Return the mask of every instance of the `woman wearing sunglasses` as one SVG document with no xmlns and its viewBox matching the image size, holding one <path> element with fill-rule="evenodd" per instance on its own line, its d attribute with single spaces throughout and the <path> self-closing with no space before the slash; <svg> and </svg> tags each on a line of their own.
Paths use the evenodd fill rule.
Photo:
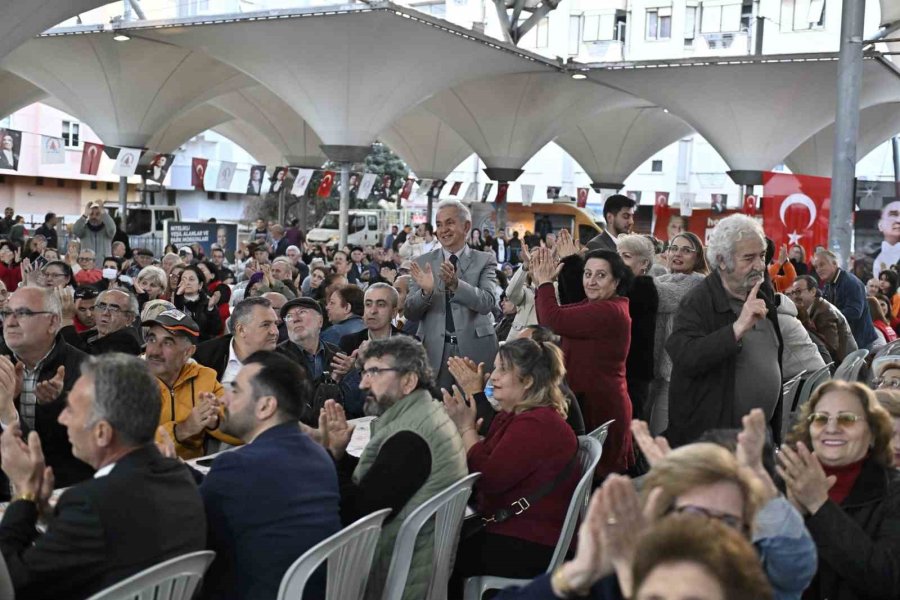
<svg viewBox="0 0 900 600">
<path fill-rule="evenodd" d="M 861 384 L 834 380 L 820 386 L 802 409 L 800 419 L 778 457 L 780 474 L 785 480 L 788 496 L 805 515 L 806 525 L 817 545 L 820 568 L 803 598 L 819 600 L 849 600 L 900 597 L 900 476 L 893 466 L 893 453 L 891 447 L 892 423 L 889 415 L 878 403 L 873 392 Z"/>
</svg>

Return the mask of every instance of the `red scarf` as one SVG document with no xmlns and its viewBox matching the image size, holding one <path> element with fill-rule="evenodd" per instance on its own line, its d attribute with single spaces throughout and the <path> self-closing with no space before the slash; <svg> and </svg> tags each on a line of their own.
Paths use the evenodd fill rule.
<svg viewBox="0 0 900 600">
<path fill-rule="evenodd" d="M 837 479 L 835 485 L 828 491 L 829 499 L 840 505 L 849 495 L 861 471 L 865 458 L 860 460 L 846 465 L 834 467 L 823 465 L 822 466 L 826 476 L 830 476 L 834 475 Z"/>
</svg>

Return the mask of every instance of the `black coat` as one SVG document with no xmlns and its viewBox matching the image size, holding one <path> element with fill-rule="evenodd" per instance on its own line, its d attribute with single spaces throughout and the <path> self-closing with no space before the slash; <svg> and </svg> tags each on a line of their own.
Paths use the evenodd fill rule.
<svg viewBox="0 0 900 600">
<path fill-rule="evenodd" d="M 80 376 L 80 366 L 86 355 L 76 348 L 66 343 L 58 333 L 55 346 L 42 365 L 38 377 L 39 382 L 52 379 L 61 365 L 65 368 L 63 391 L 55 401 L 45 404 L 37 403 L 35 411 L 35 429 L 39 434 L 46 463 L 53 468 L 56 488 L 67 487 L 90 477 L 94 471 L 90 466 L 73 456 L 66 427 L 56 421 L 65 406 L 68 394 Z M 3 341 L 0 341 L 0 354 L 9 357 L 11 361 L 16 362 L 12 352 Z M 7 478 L 0 472 L 0 494 L 8 495 Z M 20 420 L 24 432 L 27 436 L 28 428 L 24 421 Z M 14 401 L 19 410 L 19 398 Z"/>
<path fill-rule="evenodd" d="M 732 326 L 738 317 L 732 309 L 718 272 L 713 272 L 684 296 L 675 316 L 673 332 L 665 346 L 673 362 L 669 394 L 669 426 L 665 435 L 674 447 L 693 442 L 709 429 L 740 427 L 743 415 L 735 414 L 735 385 L 737 357 L 742 345 L 735 339 Z M 778 364 L 782 364 L 783 341 L 777 319 L 774 291 L 768 281 L 760 288 L 759 297 L 765 300 L 768 308 L 767 317 L 774 328 L 778 341 Z M 776 407 L 770 424 L 776 444 L 780 442 L 782 422 L 781 387 L 777 399 L 773 403 Z"/>
<path fill-rule="evenodd" d="M 327 399 L 332 399 L 342 404 L 344 400 L 340 385 L 333 381 L 327 368 L 320 378 L 314 378 L 308 371 L 306 358 L 302 350 L 292 341 L 288 340 L 276 346 L 276 352 L 280 353 L 297 364 L 308 373 L 314 389 L 313 398 L 305 398 L 300 421 L 312 427 L 318 427 L 319 412 Z M 331 365 L 335 355 L 341 351 L 340 347 L 327 342 L 321 342 L 324 346 L 324 361 L 326 365 Z"/>
<path fill-rule="evenodd" d="M 142 345 L 135 330 L 129 326 L 100 338 L 95 328 L 78 334 L 79 342 L 76 346 L 85 353 L 96 356 L 107 353 L 118 352 L 138 357 L 142 352 Z"/>
<path fill-rule="evenodd" d="M 900 597 L 900 473 L 894 469 L 887 469 L 867 459 L 850 494 L 840 505 L 829 500 L 813 515 L 807 517 L 806 524 L 817 547 L 819 562 L 818 573 L 804 595 L 804 599 L 825 600 L 894 600 Z"/>
<path fill-rule="evenodd" d="M 0 525 L 0 548 L 7 564 L 17 597 L 22 600 L 85 598 L 140 571 L 180 555 L 205 549 L 207 530 L 204 508 L 199 492 L 187 468 L 179 461 L 161 456 L 152 443 L 135 450 L 119 459 L 109 475 L 86 481 L 64 492 L 55 509 L 46 533 L 42 535 L 36 530 L 37 510 L 35 503 L 24 501 L 13 502 L 7 509 Z"/>
<path fill-rule="evenodd" d="M 228 334 L 199 344 L 196 348 L 193 359 L 200 364 L 216 371 L 217 375 L 216 379 L 221 381 L 227 366 L 228 361 L 230 354 L 230 347 L 233 336 Z"/>
<path fill-rule="evenodd" d="M 222 323 L 217 305 L 210 310 L 208 306 L 209 299 L 205 292 L 201 291 L 197 300 L 192 302 L 186 300 L 183 295 L 174 295 L 174 303 L 177 309 L 192 317 L 199 327 L 200 331 L 200 341 L 202 342 L 213 339 L 221 333 L 222 329 Z"/>
</svg>

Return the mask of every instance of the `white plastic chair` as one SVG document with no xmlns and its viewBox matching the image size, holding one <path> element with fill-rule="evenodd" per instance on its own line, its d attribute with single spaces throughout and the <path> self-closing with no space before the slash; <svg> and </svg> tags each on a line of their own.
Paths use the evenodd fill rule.
<svg viewBox="0 0 900 600">
<path fill-rule="evenodd" d="M 846 356 L 844 360 L 835 372 L 833 378 L 848 381 L 857 381 L 861 369 L 869 352 L 867 349 L 861 349 L 850 353 Z"/>
<path fill-rule="evenodd" d="M 602 446 L 605 442 L 608 436 L 610 426 L 616 421 L 614 419 L 606 422 L 601 425 L 594 430 L 587 434 L 589 436 L 597 440 Z"/>
<path fill-rule="evenodd" d="M 600 461 L 603 446 L 592 436 L 579 436 L 578 458 L 582 475 L 571 498 L 558 542 L 555 551 L 547 569 L 548 574 L 561 565 L 568 551 L 577 526 L 587 506 L 587 501 L 596 468 Z M 527 585 L 531 580 L 506 578 L 487 575 L 465 579 L 464 600 L 481 600 L 484 593 L 488 590 Z"/>
<path fill-rule="evenodd" d="M 447 596 L 449 579 L 458 544 L 460 531 L 467 503 L 475 482 L 481 474 L 473 473 L 461 479 L 416 508 L 410 515 L 405 518 L 398 532 L 381 600 L 400 600 L 405 589 L 417 538 L 424 525 L 434 517 L 434 548 L 432 558 L 432 574 L 427 595 L 420 600 L 446 600 Z"/>
<path fill-rule="evenodd" d="M 382 509 L 360 519 L 309 549 L 288 568 L 283 577 L 278 591 L 277 600 L 300 600 L 309 578 L 323 562 L 327 560 L 326 600 L 360 600 L 363 596 L 383 523 L 392 509 Z"/>
<path fill-rule="evenodd" d="M 215 551 L 199 551 L 180 556 L 166 561 L 132 576 L 92 596 L 87 600 L 191 600 L 207 569 L 215 557 Z"/>
<path fill-rule="evenodd" d="M 13 585 L 5 560 L 0 553 L 0 599 L 10 600 L 14 600 L 15 596 L 15 593 Z"/>
</svg>

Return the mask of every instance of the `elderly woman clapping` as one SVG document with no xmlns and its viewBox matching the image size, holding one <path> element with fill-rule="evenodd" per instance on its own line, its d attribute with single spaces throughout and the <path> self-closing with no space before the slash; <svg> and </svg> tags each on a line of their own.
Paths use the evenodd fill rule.
<svg viewBox="0 0 900 600">
<path fill-rule="evenodd" d="M 779 455 L 779 472 L 786 482 L 788 496 L 806 516 L 806 524 L 818 548 L 820 568 L 805 597 L 817 599 L 894 599 L 900 597 L 900 476 L 893 466 L 893 453 L 891 448 L 892 426 L 890 416 L 878 403 L 873 392 L 861 384 L 834 380 L 822 385 L 802 408 L 801 417 Z"/>
</svg>

